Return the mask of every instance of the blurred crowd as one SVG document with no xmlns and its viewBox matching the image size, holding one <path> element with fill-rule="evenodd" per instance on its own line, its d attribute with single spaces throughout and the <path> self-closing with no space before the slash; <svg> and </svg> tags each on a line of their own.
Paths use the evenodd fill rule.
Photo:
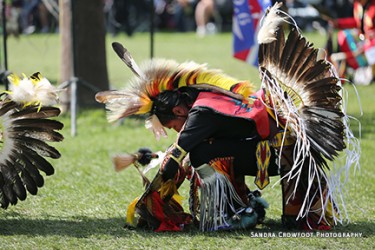
<svg viewBox="0 0 375 250">
<path fill-rule="evenodd" d="M 115 35 L 122 31 L 131 36 L 134 32 L 141 32 L 150 30 L 150 21 L 152 17 L 154 27 L 158 30 L 164 31 L 181 32 L 187 32 L 196 31 L 197 35 L 202 36 L 222 31 L 231 31 L 233 8 L 233 0 L 103 0 L 105 17 L 107 26 L 107 30 L 110 34 Z M 59 10 L 58 0 L 4 0 L 6 4 L 7 29 L 10 34 L 30 34 L 36 32 L 41 33 L 58 32 Z M 323 17 L 337 18 L 353 16 L 353 0 L 283 0 L 284 4 L 288 12 L 297 22 L 300 28 L 308 31 L 321 28 L 327 29 L 327 19 Z"/>
<path fill-rule="evenodd" d="M 3 0 L 3 4 L 5 1 L 5 6 L 6 26 L 8 34 L 17 36 L 20 34 L 30 34 L 35 32 L 42 33 L 46 33 L 58 31 L 58 0 Z"/>
<path fill-rule="evenodd" d="M 201 35 L 210 34 L 225 30 L 229 31 L 231 27 L 233 6 L 231 0 L 103 0 L 104 4 L 104 10 L 107 31 L 113 35 L 124 32 L 130 36 L 136 32 L 148 31 L 150 28 L 150 21 L 152 17 L 155 30 L 184 32 L 195 30 Z M 8 34 L 17 36 L 21 34 L 41 33 L 58 32 L 59 10 L 59 5 L 58 0 L 4 0 Z"/>
<path fill-rule="evenodd" d="M 337 67 L 341 76 L 345 77 L 348 72 L 361 72 L 358 76 L 369 75 L 364 82 L 368 81 L 375 73 L 375 66 L 367 67 L 375 64 L 375 35 L 375 0 L 283 0 L 285 11 L 294 18 L 300 28 L 305 31 L 317 30 L 327 38 L 327 48 L 332 61 Z M 233 0 L 102 0 L 104 5 L 104 13 L 107 32 L 114 36 L 120 33 L 125 33 L 130 37 L 136 32 L 146 32 L 150 30 L 151 19 L 155 31 L 178 32 L 195 32 L 200 37 L 225 31 L 231 31 L 233 16 Z M 4 0 L 7 30 L 9 35 L 58 32 L 59 10 L 59 0 Z M 333 38 L 332 33 L 338 34 L 337 38 Z M 279 0 L 271 0 L 272 4 Z"/>
<path fill-rule="evenodd" d="M 106 0 L 105 14 L 106 12 L 108 31 L 115 36 L 119 32 L 123 31 L 130 35 L 137 31 L 145 31 L 149 30 L 150 26 L 151 15 L 153 15 L 153 25 L 157 30 L 183 32 L 196 30 L 198 35 L 202 36 L 215 33 L 219 31 L 229 31 L 231 27 L 233 5 L 231 0 L 141 0 Z M 152 3 L 154 6 L 154 13 L 151 12 Z"/>
</svg>

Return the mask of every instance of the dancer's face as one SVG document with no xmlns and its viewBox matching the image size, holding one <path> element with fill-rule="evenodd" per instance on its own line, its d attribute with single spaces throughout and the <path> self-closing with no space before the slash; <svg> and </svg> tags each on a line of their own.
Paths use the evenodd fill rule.
<svg viewBox="0 0 375 250">
<path fill-rule="evenodd" d="M 173 108 L 173 112 L 175 116 L 175 118 L 170 120 L 164 124 L 162 125 L 170 129 L 174 129 L 176 132 L 180 132 L 187 119 L 189 110 L 188 108 L 182 105 L 180 105 Z"/>
</svg>

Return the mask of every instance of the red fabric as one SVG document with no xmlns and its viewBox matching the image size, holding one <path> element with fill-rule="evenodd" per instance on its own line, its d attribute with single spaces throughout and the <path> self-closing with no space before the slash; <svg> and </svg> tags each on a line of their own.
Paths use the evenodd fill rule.
<svg viewBox="0 0 375 250">
<path fill-rule="evenodd" d="M 151 200 L 151 213 L 160 223 L 159 227 L 154 232 L 177 231 L 181 231 L 184 225 L 191 223 L 191 216 L 183 212 L 183 208 L 175 201 L 172 199 L 167 202 L 163 201 L 160 196 L 158 192 L 154 191 L 148 196 Z"/>
<path fill-rule="evenodd" d="M 357 28 L 357 24 L 356 20 L 352 17 L 349 17 L 345 18 L 340 18 L 337 20 L 338 28 L 342 29 L 346 29 Z"/>
<path fill-rule="evenodd" d="M 314 231 L 312 230 L 326 231 L 331 230 L 331 226 L 328 225 L 322 222 L 318 223 L 316 221 L 309 217 L 308 219 L 308 223 L 305 221 L 303 221 L 302 225 L 302 229 L 306 231 Z"/>
<path fill-rule="evenodd" d="M 257 131 L 260 136 L 264 139 L 268 137 L 270 132 L 269 128 L 269 124 L 268 115 L 266 108 L 262 102 L 263 91 L 261 90 L 250 97 L 253 101 L 253 103 L 245 103 L 238 100 L 225 95 L 216 93 L 208 92 L 201 92 L 198 97 L 193 106 L 195 107 L 198 106 L 208 107 L 216 111 L 225 115 L 244 118 L 245 119 L 249 119 L 255 122 Z"/>
</svg>

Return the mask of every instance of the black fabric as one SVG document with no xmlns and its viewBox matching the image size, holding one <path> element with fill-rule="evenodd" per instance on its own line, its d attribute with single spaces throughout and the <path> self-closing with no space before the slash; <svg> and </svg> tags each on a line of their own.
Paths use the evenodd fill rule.
<svg viewBox="0 0 375 250">
<path fill-rule="evenodd" d="M 196 146 L 190 153 L 190 161 L 194 167 L 198 167 L 204 164 L 209 162 L 214 159 L 226 157 L 233 157 L 233 170 L 235 176 L 247 175 L 252 176 L 256 176 L 257 172 L 257 161 L 255 152 L 258 141 L 254 140 L 237 140 L 239 141 L 223 139 L 217 139 L 219 140 L 205 141 Z M 273 149 L 271 148 L 272 155 L 271 153 L 270 165 L 268 169 L 268 174 L 271 176 L 275 176 L 279 174 L 278 167 L 276 164 L 275 153 Z"/>
<path fill-rule="evenodd" d="M 185 126 L 181 132 L 177 143 L 186 151 L 189 152 L 200 143 L 209 138 L 222 139 L 237 140 L 249 138 L 259 141 L 260 137 L 256 130 L 254 122 L 241 118 L 222 115 L 211 109 L 206 107 L 195 107 L 190 110 Z"/>
<path fill-rule="evenodd" d="M 186 151 L 190 153 L 190 157 L 193 167 L 198 167 L 205 163 L 209 163 L 213 159 L 221 157 L 234 157 L 234 171 L 235 175 L 256 175 L 257 169 L 255 152 L 257 144 L 261 139 L 256 130 L 254 122 L 242 118 L 227 116 L 218 113 L 214 110 L 206 107 L 193 107 L 190 111 L 184 128 L 180 133 L 177 143 L 181 147 Z M 170 160 L 164 167 L 163 179 L 172 178 L 178 169 L 178 165 L 174 160 Z M 275 154 L 272 148 L 272 156 L 269 171 L 270 176 L 278 174 L 278 167 L 275 163 Z"/>
<path fill-rule="evenodd" d="M 164 182 L 170 179 L 174 178 L 179 168 L 179 164 L 174 160 L 175 159 L 169 158 L 165 164 L 163 169 L 162 178 Z"/>
</svg>

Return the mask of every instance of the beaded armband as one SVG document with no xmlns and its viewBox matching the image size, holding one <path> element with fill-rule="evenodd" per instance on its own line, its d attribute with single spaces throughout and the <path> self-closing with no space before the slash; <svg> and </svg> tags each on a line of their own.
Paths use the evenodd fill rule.
<svg viewBox="0 0 375 250">
<path fill-rule="evenodd" d="M 174 147 L 171 151 L 169 156 L 174 160 L 180 165 L 184 157 L 186 156 L 187 152 L 183 149 L 176 143 L 175 142 Z"/>
</svg>

